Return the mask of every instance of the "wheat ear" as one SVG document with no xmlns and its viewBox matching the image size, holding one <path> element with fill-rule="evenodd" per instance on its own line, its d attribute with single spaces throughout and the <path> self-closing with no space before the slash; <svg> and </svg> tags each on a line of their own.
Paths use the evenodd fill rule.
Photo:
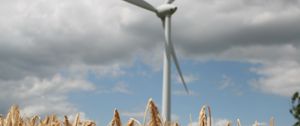
<svg viewBox="0 0 300 126">
<path fill-rule="evenodd" d="M 270 122 L 270 126 L 275 126 L 275 124 L 274 117 L 271 117 Z"/>
<path fill-rule="evenodd" d="M 200 113 L 199 114 L 199 126 L 207 126 L 207 119 L 206 112 L 206 108 L 204 105 L 201 109 Z"/>
<path fill-rule="evenodd" d="M 122 126 L 120 117 L 118 112 L 116 108 L 114 111 L 114 115 L 112 121 L 111 122 L 111 126 Z"/>
<path fill-rule="evenodd" d="M 151 98 L 149 104 L 150 114 L 150 118 L 148 126 L 162 126 L 162 123 L 158 109 L 152 99 Z"/>
<path fill-rule="evenodd" d="M 239 117 L 237 120 L 237 126 L 241 126 L 241 123 Z"/>
<path fill-rule="evenodd" d="M 72 126 L 78 126 L 79 125 L 80 117 L 79 118 L 80 114 L 78 112 L 76 115 Z"/>
<path fill-rule="evenodd" d="M 208 116 L 209 114 L 208 118 L 209 122 L 208 120 L 208 126 L 211 126 L 212 124 L 211 118 L 212 120 L 211 115 L 211 110 L 210 106 L 207 105 L 208 109 Z"/>
<path fill-rule="evenodd" d="M 229 120 L 226 125 L 227 126 L 231 126 L 231 122 Z"/>
</svg>

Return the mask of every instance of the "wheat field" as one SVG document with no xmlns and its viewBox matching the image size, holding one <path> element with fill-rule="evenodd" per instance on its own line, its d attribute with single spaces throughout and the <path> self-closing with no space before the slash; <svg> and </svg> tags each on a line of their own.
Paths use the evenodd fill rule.
<svg viewBox="0 0 300 126">
<path fill-rule="evenodd" d="M 21 117 L 19 107 L 15 105 L 13 105 L 8 112 L 6 116 L 4 116 L 0 115 L 0 126 L 96 126 L 96 125 L 95 121 L 87 120 L 81 120 L 79 114 L 77 114 L 74 120 L 70 121 L 66 115 L 63 119 L 60 119 L 55 115 L 46 116 L 43 120 L 38 116 L 37 115 L 32 117 Z M 152 99 L 149 99 L 144 115 L 143 123 L 142 123 L 136 119 L 132 118 L 129 119 L 127 123 L 123 124 L 122 124 L 121 120 L 120 115 L 117 109 L 114 110 L 114 114 L 111 121 L 109 122 L 107 126 L 179 126 L 179 122 L 167 122 L 163 121 L 160 115 L 157 107 Z M 209 106 L 204 106 L 200 109 L 199 116 L 197 126 L 212 126 L 211 115 L 211 111 Z M 274 126 L 274 118 L 272 118 L 271 117 L 269 126 Z M 236 124 L 238 126 L 242 126 L 240 121 L 241 120 L 237 119 Z M 232 122 L 228 121 L 225 126 L 232 126 Z M 257 121 L 255 121 L 254 125 L 257 126 L 259 125 Z M 191 123 L 192 125 L 192 119 L 191 121 L 190 125 Z"/>
</svg>

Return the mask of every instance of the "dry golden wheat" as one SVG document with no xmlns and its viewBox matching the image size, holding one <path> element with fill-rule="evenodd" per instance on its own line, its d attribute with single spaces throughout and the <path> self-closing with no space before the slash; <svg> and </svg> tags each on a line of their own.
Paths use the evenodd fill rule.
<svg viewBox="0 0 300 126">
<path fill-rule="evenodd" d="M 231 122 L 229 120 L 226 125 L 227 126 L 231 126 Z"/>
<path fill-rule="evenodd" d="M 71 126 L 71 125 L 69 121 L 67 116 L 64 116 L 64 125 L 67 126 Z"/>
<path fill-rule="evenodd" d="M 237 126 L 241 126 L 241 123 L 239 117 L 237 120 Z"/>
<path fill-rule="evenodd" d="M 133 118 L 130 118 L 127 124 L 127 126 L 135 126 L 135 124 L 139 126 L 142 126 L 140 122 L 137 120 Z"/>
<path fill-rule="evenodd" d="M 271 117 L 270 122 L 270 126 L 274 126 L 275 125 L 274 118 L 275 117 Z"/>
<path fill-rule="evenodd" d="M 148 126 L 162 126 L 162 123 L 158 109 L 152 99 L 149 99 L 148 105 L 150 113 L 150 119 L 148 123 Z"/>
<path fill-rule="evenodd" d="M 211 126 L 212 124 L 211 118 L 212 120 L 211 115 L 211 110 L 210 106 L 206 106 L 208 107 L 208 114 L 209 112 L 208 116 L 209 114 L 208 118 L 209 122 L 208 120 L 208 126 Z"/>
<path fill-rule="evenodd" d="M 64 126 L 71 126 L 67 117 L 66 115 L 65 118 L 64 123 L 58 119 L 59 118 L 55 115 L 46 116 L 42 121 L 39 116 L 34 116 L 31 118 L 21 118 L 20 113 L 18 106 L 12 106 L 9 111 L 5 119 L 2 115 L 0 118 L 0 126 Z M 95 126 L 95 123 L 92 121 L 85 121 L 81 122 L 79 119 L 79 114 L 77 114 L 73 124 L 73 126 Z"/>
<path fill-rule="evenodd" d="M 134 120 L 132 120 L 130 119 L 127 124 L 127 126 L 134 126 Z"/>
<path fill-rule="evenodd" d="M 112 121 L 111 122 L 111 126 L 122 126 L 120 117 L 118 112 L 116 108 L 114 111 L 114 115 Z"/>
<path fill-rule="evenodd" d="M 207 126 L 207 119 L 206 112 L 206 108 L 204 105 L 201 109 L 200 113 L 199 114 L 199 126 Z"/>
<path fill-rule="evenodd" d="M 257 126 L 258 126 L 258 121 L 256 120 L 254 125 Z"/>
<path fill-rule="evenodd" d="M 21 118 L 19 107 L 14 105 L 9 110 L 9 111 L 6 116 L 2 115 L 0 115 L 0 126 L 96 126 L 95 122 L 87 120 L 83 121 L 80 120 L 80 115 L 78 114 L 76 115 L 74 120 L 71 124 L 67 116 L 64 116 L 64 118 L 62 122 L 56 115 L 51 115 L 47 116 L 46 115 L 44 119 L 42 119 L 38 116 L 34 116 L 30 118 L 22 117 Z M 152 99 L 149 99 L 145 112 L 144 119 L 144 125 L 140 125 L 142 124 L 137 120 L 131 117 L 129 121 L 128 120 L 127 126 L 174 126 L 179 126 L 179 123 L 175 122 L 168 122 L 162 121 L 157 107 Z M 211 110 L 209 106 L 203 106 L 200 111 L 199 114 L 199 126 L 212 126 L 211 119 Z M 115 109 L 113 118 L 111 122 L 110 121 L 110 126 L 122 126 L 120 117 L 119 112 Z M 270 122 L 270 126 L 274 126 L 274 119 L 275 118 L 271 117 Z M 149 120 L 146 125 L 146 118 L 148 112 L 149 114 Z M 237 119 L 237 126 L 241 126 L 240 119 Z M 231 122 L 229 120 L 226 124 L 226 126 L 231 126 Z M 254 124 L 253 125 L 258 126 L 259 124 L 256 120 Z M 190 124 L 192 124 L 192 118 L 190 114 Z M 207 118 L 206 110 L 206 108 L 209 115 Z"/>
</svg>

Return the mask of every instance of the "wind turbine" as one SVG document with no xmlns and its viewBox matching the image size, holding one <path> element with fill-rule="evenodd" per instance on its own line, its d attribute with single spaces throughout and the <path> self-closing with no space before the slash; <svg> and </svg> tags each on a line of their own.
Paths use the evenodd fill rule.
<svg viewBox="0 0 300 126">
<path fill-rule="evenodd" d="M 171 16 L 176 12 L 177 8 L 177 6 L 171 4 L 176 0 L 165 0 L 165 2 L 161 5 L 156 8 L 147 2 L 143 0 L 123 0 L 137 6 L 153 12 L 161 19 L 163 25 L 165 37 L 165 45 L 164 58 L 163 73 L 163 77 L 162 108 L 162 117 L 165 122 L 168 123 L 171 121 L 171 89 L 170 78 L 171 68 L 170 70 L 171 64 L 171 57 L 172 57 L 179 75 L 184 86 L 186 92 L 189 93 L 189 92 L 182 74 L 174 49 L 171 39 Z"/>
</svg>

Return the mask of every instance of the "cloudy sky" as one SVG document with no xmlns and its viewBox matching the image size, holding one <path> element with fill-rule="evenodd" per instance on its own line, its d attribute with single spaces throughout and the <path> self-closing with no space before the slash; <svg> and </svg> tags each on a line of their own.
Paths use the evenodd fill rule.
<svg viewBox="0 0 300 126">
<path fill-rule="evenodd" d="M 114 108 L 118 108 L 124 121 L 131 117 L 141 118 L 148 98 L 152 97 L 160 108 L 161 102 L 162 65 L 163 44 L 164 38 L 160 20 L 152 13 L 119 0 L 0 0 L 0 113 L 5 114 L 10 105 L 17 104 L 21 107 L 23 114 L 30 116 L 34 114 L 43 115 L 53 113 L 60 115 L 73 115 L 79 111 L 85 118 L 96 120 L 99 125 L 106 125 L 112 117 Z M 300 0 L 178 0 L 174 3 L 180 7 L 173 16 L 173 40 L 184 75 L 191 93 L 190 95 L 185 94 L 176 72 L 172 72 L 172 100 L 173 120 L 179 120 L 182 125 L 189 124 L 189 114 L 196 122 L 201 106 L 207 104 L 211 106 L 215 125 L 217 126 L 229 120 L 241 119 L 242 124 L 249 126 L 256 120 L 262 124 L 266 124 L 273 115 L 278 125 L 291 125 L 294 121 L 289 113 L 291 93 L 300 90 Z M 160 5 L 164 0 L 147 0 L 155 6 Z"/>
</svg>

